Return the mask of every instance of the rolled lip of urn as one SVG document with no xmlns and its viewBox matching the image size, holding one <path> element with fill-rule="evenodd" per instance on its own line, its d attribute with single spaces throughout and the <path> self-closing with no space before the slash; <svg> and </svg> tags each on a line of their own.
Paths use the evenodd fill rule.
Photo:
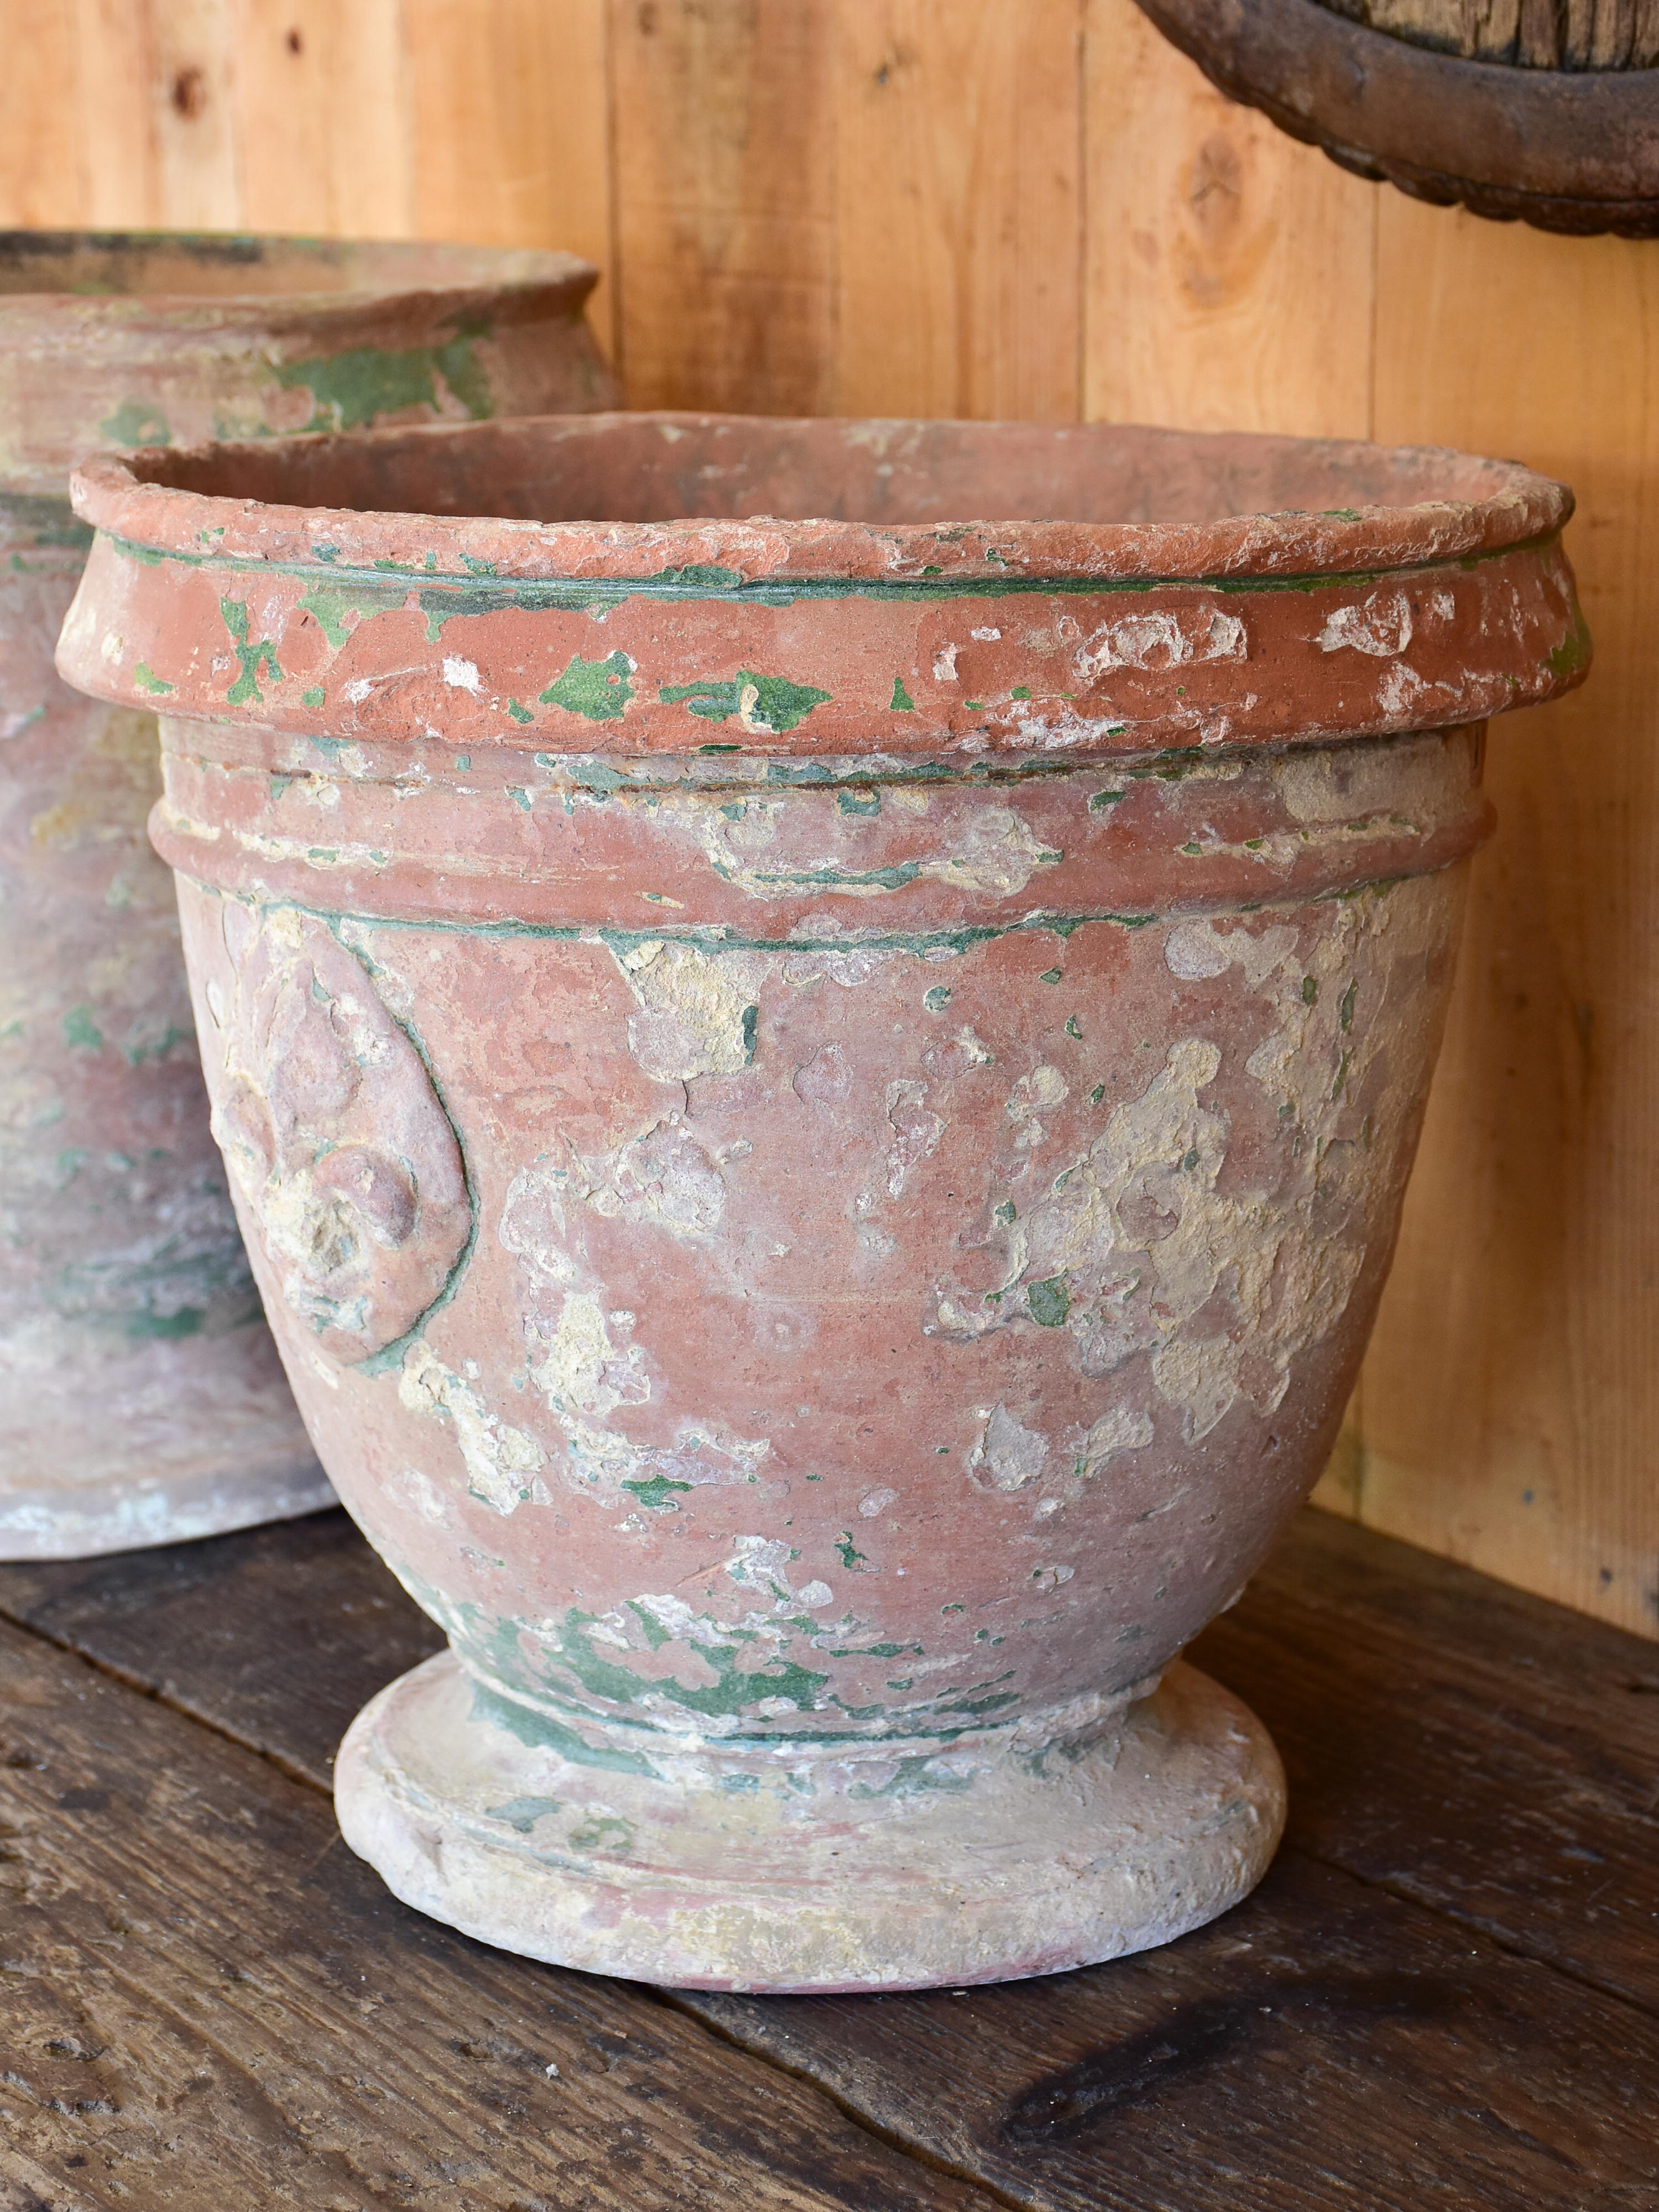
<svg viewBox="0 0 1659 2212">
<path fill-rule="evenodd" d="M 175 870 L 216 1127 L 284 1360 L 340 1495 L 452 1644 L 365 1709 L 337 1764 L 343 1830 L 404 1899 L 477 1936 L 543 1959 L 665 1983 L 784 1990 L 958 1984 L 1059 1970 L 1169 1939 L 1246 1894 L 1280 1832 L 1283 1775 L 1261 1724 L 1177 1655 L 1242 1584 L 1319 1474 L 1356 1371 L 1390 1255 L 1451 978 L 1468 857 L 1490 827 L 1479 777 L 1486 717 L 1577 683 L 1589 649 L 1559 538 L 1571 496 L 1522 468 L 1435 452 L 1142 429 L 638 415 L 432 428 L 92 461 L 76 496 L 99 535 L 59 651 L 68 679 L 114 702 L 163 684 L 166 786 L 153 835 Z"/>
</svg>

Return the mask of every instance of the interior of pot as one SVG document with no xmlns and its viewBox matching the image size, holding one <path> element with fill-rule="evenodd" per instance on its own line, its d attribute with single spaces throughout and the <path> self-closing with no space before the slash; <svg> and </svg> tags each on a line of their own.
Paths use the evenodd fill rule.
<svg viewBox="0 0 1659 2212">
<path fill-rule="evenodd" d="M 37 231 L 0 231 L 0 295 L 64 294 L 78 295 L 219 298 L 393 294 L 425 289 L 544 282 L 567 265 L 559 256 L 532 250 L 495 249 L 417 241 L 362 241 L 202 233 Z"/>
<path fill-rule="evenodd" d="M 1486 500 L 1510 488 L 1515 471 L 1464 454 L 1243 434 L 1197 434 L 1137 426 L 805 419 L 638 413 L 389 431 L 349 440 L 325 438 L 148 455 L 137 471 L 143 480 L 202 493 L 291 507 L 573 522 L 651 523 L 687 519 L 761 517 L 895 525 L 991 520 L 1190 525 L 1260 514 L 1327 514 Z"/>
</svg>

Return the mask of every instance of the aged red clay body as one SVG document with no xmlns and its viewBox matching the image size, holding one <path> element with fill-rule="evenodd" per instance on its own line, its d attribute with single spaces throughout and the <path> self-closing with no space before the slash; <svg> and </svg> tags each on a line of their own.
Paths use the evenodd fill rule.
<svg viewBox="0 0 1659 2212">
<path fill-rule="evenodd" d="M 594 272 L 565 256 L 248 239 L 0 234 L 0 1558 L 70 1556 L 193 1535 L 310 1509 L 330 1498 L 264 1328 L 208 1124 L 168 873 L 149 848 L 143 824 L 161 781 L 154 708 L 168 695 L 162 679 L 134 672 L 126 704 L 93 707 L 58 683 L 51 657 L 88 543 L 66 502 L 70 465 L 97 447 L 592 405 L 609 400 L 608 380 L 580 317 Z"/>
<path fill-rule="evenodd" d="M 404 1898 L 483 1937 L 540 1956 L 658 1981 L 780 1989 L 864 1988 L 1035 1974 L 1158 1942 L 1224 1909 L 1263 1869 L 1282 1820 L 1282 1777 L 1260 1725 L 1177 1654 L 1247 1577 L 1326 1458 L 1385 1274 L 1450 980 L 1465 861 L 1488 825 L 1478 781 L 1484 717 L 1570 686 L 1588 651 L 1559 536 L 1569 495 L 1524 471 L 1444 454 L 1143 431 L 599 417 L 93 463 L 78 502 L 100 533 L 59 653 L 72 682 L 136 705 L 140 664 L 170 685 L 156 842 L 179 872 L 198 1022 L 233 1184 L 295 1389 L 339 1492 L 454 1648 L 384 1692 L 352 1727 L 338 1764 L 342 1826 Z"/>
</svg>

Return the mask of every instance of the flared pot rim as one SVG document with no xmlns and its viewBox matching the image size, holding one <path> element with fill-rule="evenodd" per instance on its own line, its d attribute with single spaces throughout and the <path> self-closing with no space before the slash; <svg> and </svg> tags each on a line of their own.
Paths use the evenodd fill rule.
<svg viewBox="0 0 1659 2212">
<path fill-rule="evenodd" d="M 713 590 L 775 580 L 848 586 L 1083 580 L 1118 586 L 1204 580 L 1294 583 L 1299 578 L 1364 580 L 1549 540 L 1573 513 L 1570 488 L 1522 465 L 1439 448 L 1121 424 L 1047 424 L 823 417 L 781 418 L 667 410 L 417 426 L 92 456 L 75 472 L 75 509 L 99 531 L 147 553 L 188 557 L 211 545 L 216 555 L 337 574 L 349 569 L 473 580 L 705 583 Z M 565 442 L 650 439 L 722 441 L 767 439 L 806 447 L 831 439 L 892 447 L 1007 445 L 1117 446 L 1139 465 L 1308 466 L 1311 478 L 1394 477 L 1402 495 L 1314 511 L 1291 507 L 1189 520 L 906 519 L 689 514 L 650 520 L 531 520 L 466 511 L 464 493 L 449 513 L 328 497 L 329 478 L 350 471 L 394 482 L 401 466 L 435 482 L 493 462 L 501 475 Z"/>
<path fill-rule="evenodd" d="M 578 254 L 556 248 L 502 246 L 418 239 L 336 238 L 287 231 L 0 227 L 0 330 L 70 317 L 82 326 L 271 325 L 356 314 L 406 299 L 441 296 L 535 297 L 568 289 L 582 300 L 599 281 L 599 269 Z M 125 283 L 150 263 L 197 262 L 206 283 Z M 38 258 L 41 277 L 80 270 L 74 282 L 9 282 Z M 274 263 L 276 282 L 240 285 L 236 274 Z M 304 281 L 338 271 L 343 282 Z"/>
</svg>

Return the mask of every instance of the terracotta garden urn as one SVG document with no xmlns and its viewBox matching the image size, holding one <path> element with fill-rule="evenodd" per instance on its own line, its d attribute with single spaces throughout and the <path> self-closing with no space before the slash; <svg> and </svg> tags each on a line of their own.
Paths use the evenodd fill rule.
<svg viewBox="0 0 1659 2212">
<path fill-rule="evenodd" d="M 119 705 L 91 705 L 55 679 L 52 653 L 90 541 L 67 505 L 70 467 L 90 449 L 605 404 L 610 382 L 580 317 L 595 272 L 568 256 L 243 238 L 0 234 L 0 1559 L 72 1556 L 204 1534 L 308 1510 L 331 1498 L 264 1328 L 210 1128 L 179 949 L 173 886 L 143 833 L 160 778 L 154 709 L 171 695 L 161 672 L 135 665 Z M 261 691 L 270 670 L 252 652 L 244 696 Z"/>
<path fill-rule="evenodd" d="M 165 693 L 166 787 L 152 832 L 175 871 L 216 1130 L 289 1376 L 339 1494 L 452 1647 L 386 1689 L 353 1723 L 337 1763 L 342 1827 L 401 1898 L 477 1936 L 543 1959 L 672 1984 L 804 1991 L 964 1984 L 1063 1969 L 1164 1941 L 1224 1910 L 1257 1881 L 1280 1832 L 1284 1784 L 1271 1741 L 1239 1701 L 1180 1659 L 1308 1494 L 1332 1443 L 1384 1279 L 1443 1018 L 1468 858 L 1489 827 L 1480 782 L 1485 718 L 1575 684 L 1589 650 L 1559 535 L 1570 495 L 1521 468 L 1443 453 L 1151 430 L 635 415 L 98 459 L 79 477 L 78 509 L 100 533 L 59 650 L 67 678 L 117 708 Z"/>
</svg>

